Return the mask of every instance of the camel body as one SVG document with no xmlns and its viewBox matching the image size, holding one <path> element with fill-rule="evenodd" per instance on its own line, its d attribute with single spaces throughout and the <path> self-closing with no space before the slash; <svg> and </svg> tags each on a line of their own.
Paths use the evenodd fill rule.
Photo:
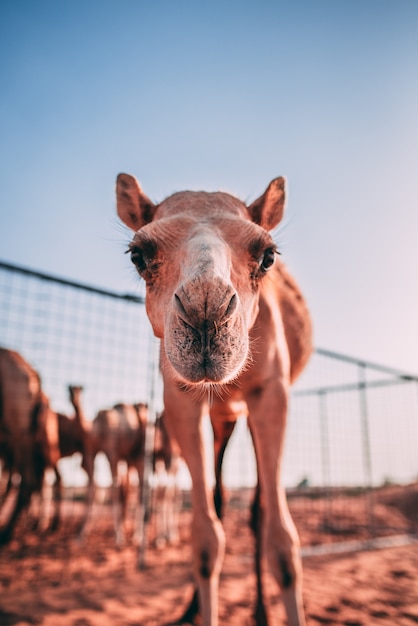
<svg viewBox="0 0 418 626">
<path fill-rule="evenodd" d="M 128 469 L 132 468 L 137 471 L 139 483 L 137 517 L 137 523 L 135 527 L 136 538 L 142 535 L 142 523 L 143 515 L 141 507 L 144 469 L 145 447 L 145 439 L 148 413 L 146 405 L 140 403 L 135 405 L 120 403 L 111 408 L 99 411 L 91 425 L 91 438 L 94 455 L 102 451 L 108 459 L 112 478 L 111 496 L 113 512 L 116 541 L 118 545 L 122 544 L 125 540 L 124 522 L 125 514 L 126 497 L 123 496 L 128 484 L 121 484 L 121 480 L 118 467 L 120 461 L 125 461 Z M 126 488 L 121 494 L 121 487 Z"/>
<path fill-rule="evenodd" d="M 161 369 L 164 382 L 164 410 L 168 429 L 179 445 L 192 477 L 192 549 L 194 574 L 197 584 L 203 626 L 218 626 L 218 588 L 225 547 L 224 531 L 216 513 L 206 469 L 201 418 L 209 411 L 219 453 L 239 416 L 246 413 L 254 444 L 263 508 L 263 553 L 281 589 L 289 625 L 304 626 L 299 539 L 289 512 L 281 479 L 281 464 L 290 386 L 307 362 L 312 350 L 312 333 L 309 313 L 298 286 L 276 255 L 276 247 L 269 232 L 281 221 L 284 208 L 284 179 L 273 180 L 262 196 L 248 207 L 227 193 L 179 192 L 156 205 L 144 194 L 134 176 L 120 174 L 117 183 L 117 202 L 119 218 L 135 233 L 129 248 L 132 261 L 146 282 L 146 309 L 155 334 L 161 341 Z"/>
<path fill-rule="evenodd" d="M 130 404 L 126 403 L 119 403 L 110 408 L 99 410 L 92 422 L 87 419 L 81 401 L 82 387 L 70 387 L 70 397 L 75 413 L 74 426 L 71 439 L 75 445 L 81 444 L 82 466 L 88 477 L 87 500 L 84 518 L 81 527 L 80 538 L 84 539 L 90 530 L 95 492 L 94 471 L 95 457 L 100 451 L 107 457 L 112 480 L 111 489 L 111 500 L 116 543 L 121 546 L 125 541 L 125 526 L 127 519 L 127 499 L 130 486 L 130 470 L 137 471 L 138 487 L 135 499 L 136 505 L 135 509 L 134 540 L 138 543 L 142 541 L 144 516 L 143 499 L 146 435 L 148 425 L 148 406 L 143 403 Z M 155 424 L 155 456 L 163 462 L 166 471 L 172 474 L 176 472 L 176 463 L 171 442 L 168 438 L 160 417 Z M 170 516 L 172 509 L 166 502 L 172 498 L 171 491 L 161 497 L 162 503 L 160 508 Z M 125 476 L 120 471 L 120 462 L 125 462 L 127 469 Z M 168 524 L 158 521 L 159 525 L 165 530 Z M 174 527 L 170 525 L 170 531 Z"/>
<path fill-rule="evenodd" d="M 70 398 L 75 411 L 75 422 L 78 426 L 78 432 L 74 432 L 75 444 L 78 440 L 82 445 L 82 466 L 88 477 L 86 510 L 81 527 L 80 538 L 84 539 L 90 530 L 95 492 L 94 469 L 96 455 L 100 452 L 104 453 L 108 461 L 112 479 L 111 492 L 111 497 L 116 543 L 123 544 L 125 537 L 124 529 L 122 524 L 124 517 L 121 479 L 118 469 L 119 461 L 125 461 L 128 468 L 133 467 L 138 471 L 138 477 L 140 481 L 143 476 L 145 432 L 147 417 L 146 405 L 141 404 L 133 405 L 122 403 L 117 404 L 112 408 L 100 410 L 92 422 L 87 419 L 81 401 L 81 387 L 70 387 Z"/>
<path fill-rule="evenodd" d="M 0 348 L 0 441 L 6 454 L 9 473 L 15 471 L 20 477 L 17 498 L 7 521 L 0 531 L 0 545 L 10 540 L 16 522 L 22 510 L 28 506 L 33 493 L 41 491 L 45 468 L 55 466 L 59 458 L 59 439 L 57 414 L 50 409 L 48 399 L 42 390 L 40 376 L 16 351 Z"/>
</svg>

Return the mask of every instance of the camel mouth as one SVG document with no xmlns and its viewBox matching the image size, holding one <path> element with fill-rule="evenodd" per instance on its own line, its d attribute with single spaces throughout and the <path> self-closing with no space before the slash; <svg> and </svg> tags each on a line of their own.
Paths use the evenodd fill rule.
<svg viewBox="0 0 418 626">
<path fill-rule="evenodd" d="M 222 364 L 215 358 L 202 357 L 200 361 L 193 359 L 193 361 L 180 361 L 171 353 L 167 355 L 174 370 L 175 376 L 180 382 L 188 386 L 209 386 L 209 387 L 225 385 L 235 379 L 245 366 L 245 359 L 232 369 Z"/>
<path fill-rule="evenodd" d="M 235 379 L 245 366 L 248 358 L 249 350 L 248 334 L 242 331 L 243 321 L 238 317 L 233 321 L 220 327 L 216 327 L 216 332 L 208 334 L 205 324 L 199 331 L 183 321 L 180 316 L 176 316 L 172 322 L 164 338 L 165 352 L 178 380 L 187 385 L 223 385 Z"/>
</svg>

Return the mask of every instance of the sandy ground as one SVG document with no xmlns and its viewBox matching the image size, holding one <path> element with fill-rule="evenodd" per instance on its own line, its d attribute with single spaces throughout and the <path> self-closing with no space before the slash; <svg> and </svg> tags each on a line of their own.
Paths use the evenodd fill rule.
<svg viewBox="0 0 418 626">
<path fill-rule="evenodd" d="M 21 520 L 11 543 L 0 551 L 0 625 L 86 626 L 161 626 L 179 616 L 192 592 L 189 539 L 190 510 L 183 511 L 180 520 L 180 539 L 178 545 L 158 549 L 152 547 L 147 551 L 146 566 L 141 572 L 136 567 L 136 550 L 129 541 L 122 549 L 115 548 L 109 506 L 96 506 L 93 528 L 86 542 L 81 544 L 75 539 L 82 503 L 67 502 L 63 524 L 54 535 L 28 530 L 27 521 Z M 405 625 L 418 624 L 418 542 L 379 549 L 309 556 L 304 557 L 304 600 L 308 624 L 341 624 L 346 626 Z M 255 595 L 255 578 L 253 572 L 253 540 L 247 524 L 249 510 L 230 501 L 225 513 L 227 548 L 220 589 L 220 626 L 253 626 L 252 611 Z M 371 534 L 357 523 L 366 509 L 361 497 L 357 497 L 342 506 L 334 517 L 339 523 L 324 535 L 324 519 L 329 521 L 329 509 L 319 499 L 307 504 L 300 500 L 292 504 L 303 544 L 325 544 L 367 540 Z M 383 521 L 391 521 L 396 532 L 417 529 L 418 487 L 413 485 L 409 490 L 390 491 L 378 496 L 380 504 L 374 506 L 374 535 Z M 265 580 L 272 626 L 285 623 L 279 592 L 267 574 Z M 153 528 L 151 524 L 149 535 L 152 544 Z"/>
</svg>

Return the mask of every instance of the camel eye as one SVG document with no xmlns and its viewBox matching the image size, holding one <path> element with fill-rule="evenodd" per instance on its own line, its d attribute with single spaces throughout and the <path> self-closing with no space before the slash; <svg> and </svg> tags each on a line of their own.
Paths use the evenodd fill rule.
<svg viewBox="0 0 418 626">
<path fill-rule="evenodd" d="M 265 251 L 263 256 L 260 262 L 260 267 L 262 271 L 266 271 L 270 269 L 274 263 L 275 259 L 275 250 L 272 248 L 270 248 Z"/>
<path fill-rule="evenodd" d="M 135 246 L 130 249 L 131 255 L 131 260 L 139 272 L 141 272 L 145 270 L 147 266 L 143 256 L 142 250 L 137 246 Z"/>
</svg>

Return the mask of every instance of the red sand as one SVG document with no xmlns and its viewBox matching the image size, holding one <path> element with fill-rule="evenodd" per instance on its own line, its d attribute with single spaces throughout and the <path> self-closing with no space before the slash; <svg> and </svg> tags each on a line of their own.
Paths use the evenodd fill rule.
<svg viewBox="0 0 418 626">
<path fill-rule="evenodd" d="M 93 529 L 86 543 L 80 545 L 75 538 L 75 527 L 82 504 L 69 503 L 61 529 L 54 536 L 26 530 L 22 519 L 11 543 L 0 551 L 0 625 L 87 626 L 161 626 L 179 615 L 192 590 L 189 541 L 190 511 L 181 513 L 180 545 L 159 550 L 151 547 L 147 554 L 147 568 L 137 572 L 135 550 L 131 544 L 119 550 L 114 545 L 110 513 L 104 505 L 96 510 Z M 332 624 L 350 626 L 366 626 L 383 625 L 398 626 L 418 624 L 418 543 L 410 545 L 350 553 L 304 557 L 304 599 L 308 624 Z M 230 505 L 225 511 L 225 526 L 227 537 L 227 551 L 220 587 L 220 623 L 224 626 L 252 626 L 251 616 L 255 593 L 255 583 L 253 571 L 253 541 L 247 524 L 248 512 Z M 380 516 L 394 515 L 397 523 L 405 522 L 405 528 L 418 520 L 418 488 L 393 491 L 383 497 L 384 503 L 391 502 L 392 506 L 381 505 Z M 297 524 L 304 543 L 313 539 L 315 543 L 363 538 L 359 530 L 355 536 L 322 536 L 318 528 L 321 524 L 313 509 L 307 508 L 296 513 Z M 265 586 L 269 597 L 272 626 L 285 623 L 279 592 L 267 575 Z M 355 516 L 356 506 L 362 506 L 358 497 L 350 503 L 350 514 Z"/>
</svg>

